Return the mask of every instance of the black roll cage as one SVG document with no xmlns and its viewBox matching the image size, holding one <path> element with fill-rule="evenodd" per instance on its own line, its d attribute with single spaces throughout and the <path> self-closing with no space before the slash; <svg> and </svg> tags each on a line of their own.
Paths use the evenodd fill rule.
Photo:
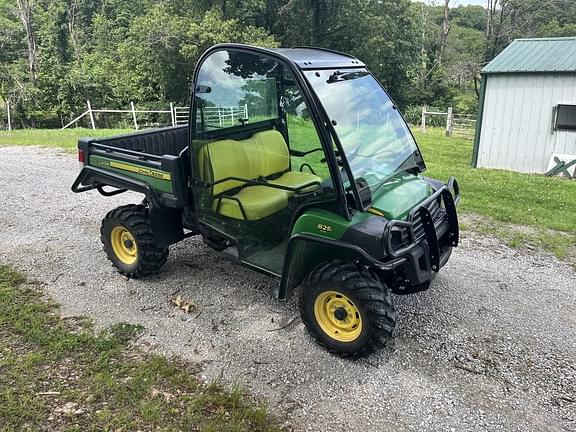
<svg viewBox="0 0 576 432">
<path fill-rule="evenodd" d="M 332 50 L 320 49 L 322 51 L 346 58 L 348 62 L 344 64 L 339 61 L 328 65 L 315 65 L 314 61 L 300 61 L 301 64 L 275 50 L 239 44 L 228 43 L 215 45 L 202 54 L 198 62 L 194 72 L 190 103 L 190 114 L 189 143 L 196 134 L 195 92 L 199 83 L 197 82 L 200 69 L 207 58 L 214 53 L 220 51 L 231 51 L 251 53 L 273 58 L 289 68 L 301 90 L 308 107 L 323 148 L 336 191 L 338 207 L 342 216 L 348 220 L 351 220 L 352 215 L 337 159 L 332 145 L 333 141 L 339 153 L 346 174 L 350 182 L 350 187 L 355 203 L 354 207 L 363 211 L 367 210 L 362 200 L 341 142 L 332 123 L 315 91 L 303 73 L 304 70 L 341 69 L 354 69 L 363 68 L 373 77 L 383 91 L 390 98 L 395 110 L 397 106 L 385 88 L 363 63 L 349 55 Z M 424 172 L 427 168 L 421 157 L 421 163 L 420 172 Z M 420 150 L 411 130 L 407 128 L 417 147 L 420 154 Z M 407 123 L 402 113 L 398 110 L 402 120 Z M 192 165 L 191 173 L 194 178 L 194 169 Z M 309 47 L 294 47 L 305 49 Z"/>
<path fill-rule="evenodd" d="M 196 117 L 195 95 L 197 86 L 201 83 L 197 82 L 199 73 L 203 64 L 209 56 L 218 51 L 231 51 L 251 53 L 272 58 L 288 68 L 292 73 L 301 91 L 309 110 L 325 154 L 333 183 L 336 190 L 336 197 L 340 214 L 348 220 L 352 219 L 337 161 L 332 145 L 331 137 L 328 129 L 328 122 L 324 112 L 317 100 L 316 96 L 311 90 L 298 65 L 288 58 L 274 51 L 268 49 L 237 44 L 218 44 L 207 50 L 200 58 L 195 69 L 194 74 L 191 94 L 189 115 L 190 121 L 188 143 L 197 136 L 196 131 L 197 126 Z M 190 167 L 192 178 L 197 178 L 193 162 Z M 194 203 L 194 217 L 198 217 L 196 203 Z M 353 68 L 359 65 L 352 65 Z"/>
</svg>

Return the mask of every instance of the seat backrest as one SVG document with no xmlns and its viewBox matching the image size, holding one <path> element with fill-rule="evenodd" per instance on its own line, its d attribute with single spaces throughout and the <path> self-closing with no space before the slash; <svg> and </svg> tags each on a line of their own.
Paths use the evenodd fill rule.
<svg viewBox="0 0 576 432">
<path fill-rule="evenodd" d="M 284 172 L 289 169 L 290 163 L 288 148 L 281 133 L 275 130 L 269 130 L 256 133 L 248 139 L 240 140 L 225 139 L 211 142 L 203 146 L 199 151 L 198 164 L 201 178 L 206 181 L 215 182 L 228 177 L 238 177 L 248 179 L 257 179 L 261 177 L 267 177 Z M 229 180 L 213 186 L 213 192 L 215 196 L 230 189 L 242 186 L 245 182 L 237 180 Z"/>
</svg>

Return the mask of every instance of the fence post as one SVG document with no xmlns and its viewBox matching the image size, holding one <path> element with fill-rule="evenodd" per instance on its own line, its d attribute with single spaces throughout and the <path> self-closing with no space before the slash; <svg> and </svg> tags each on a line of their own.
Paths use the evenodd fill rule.
<svg viewBox="0 0 576 432">
<path fill-rule="evenodd" d="M 133 119 L 135 129 L 138 130 L 138 126 L 137 121 L 136 112 L 134 103 L 131 100 L 131 107 Z"/>
<path fill-rule="evenodd" d="M 234 109 L 231 105 L 230 109 L 231 113 L 231 124 L 234 125 Z"/>
<path fill-rule="evenodd" d="M 174 106 L 172 102 L 170 102 L 170 110 L 172 125 L 173 127 L 176 126 L 176 122 L 175 115 Z"/>
<path fill-rule="evenodd" d="M 96 128 L 94 116 L 94 113 L 93 115 L 91 104 L 89 100 L 87 100 L 87 102 L 88 112 L 90 117 L 92 129 L 95 130 Z"/>
<path fill-rule="evenodd" d="M 247 119 L 248 119 L 248 115 L 247 104 L 245 104 L 244 107 L 244 118 Z"/>
<path fill-rule="evenodd" d="M 421 132 L 426 132 L 426 116 L 427 106 L 425 105 L 423 106 L 422 106 L 421 125 Z"/>
<path fill-rule="evenodd" d="M 452 135 L 453 127 L 453 109 L 452 107 L 448 107 L 447 113 L 446 128 L 446 136 L 449 137 Z"/>
<path fill-rule="evenodd" d="M 7 112 L 8 130 L 9 132 L 12 131 L 11 120 L 11 112 L 10 103 L 8 100 L 6 103 Z"/>
</svg>

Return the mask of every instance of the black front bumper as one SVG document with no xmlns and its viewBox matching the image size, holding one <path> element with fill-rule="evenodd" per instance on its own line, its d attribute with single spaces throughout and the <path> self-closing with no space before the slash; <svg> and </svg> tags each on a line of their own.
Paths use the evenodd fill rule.
<svg viewBox="0 0 576 432">
<path fill-rule="evenodd" d="M 394 260 L 405 259 L 404 263 L 401 267 L 404 286 L 416 286 L 425 284 L 433 279 L 435 275 L 447 262 L 452 252 L 452 248 L 457 246 L 459 241 L 459 227 L 456 206 L 460 198 L 460 193 L 458 183 L 453 177 L 447 183 L 410 212 L 407 221 L 391 221 L 387 227 L 388 232 L 384 234 L 386 254 Z M 392 231 L 394 227 L 399 227 L 408 233 L 408 243 L 399 248 L 394 248 L 392 244 Z"/>
</svg>

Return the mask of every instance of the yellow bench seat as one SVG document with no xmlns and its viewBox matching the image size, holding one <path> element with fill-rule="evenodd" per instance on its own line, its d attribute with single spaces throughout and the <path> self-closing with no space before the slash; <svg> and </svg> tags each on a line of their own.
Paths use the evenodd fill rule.
<svg viewBox="0 0 576 432">
<path fill-rule="evenodd" d="M 312 190 L 318 186 L 312 183 L 319 183 L 322 179 L 310 173 L 290 171 L 290 156 L 288 147 L 281 133 L 275 130 L 256 132 L 252 137 L 241 140 L 226 139 L 210 142 L 200 149 L 198 167 L 201 178 L 206 181 L 215 183 L 211 191 L 213 198 L 212 209 L 227 217 L 243 220 L 259 220 L 271 215 L 286 207 L 290 198 L 295 192 L 273 187 L 275 185 L 297 189 L 310 184 L 310 190 L 307 186 L 304 191 Z M 241 179 L 266 181 L 272 186 L 249 186 Z M 229 193 L 240 188 L 233 196 Z"/>
<path fill-rule="evenodd" d="M 284 174 L 278 178 L 273 180 L 269 180 L 269 183 L 294 188 L 301 188 L 307 185 L 311 185 L 303 190 L 307 191 L 315 189 L 321 181 L 320 177 L 308 172 L 289 171 Z"/>
<path fill-rule="evenodd" d="M 236 194 L 231 197 L 223 196 L 215 199 L 214 207 L 214 211 L 218 211 L 218 203 L 220 203 L 219 214 L 236 219 L 245 219 L 237 199 L 241 202 L 247 220 L 258 220 L 264 218 L 273 214 L 287 206 L 289 194 L 288 191 L 273 188 L 265 186 L 250 186 L 242 189 Z"/>
</svg>

